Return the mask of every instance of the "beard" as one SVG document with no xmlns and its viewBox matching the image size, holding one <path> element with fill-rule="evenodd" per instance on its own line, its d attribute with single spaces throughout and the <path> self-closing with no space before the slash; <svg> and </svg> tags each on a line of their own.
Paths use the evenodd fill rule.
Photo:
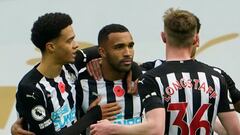
<svg viewBox="0 0 240 135">
<path fill-rule="evenodd" d="M 107 60 L 109 64 L 109 66 L 111 66 L 113 70 L 117 71 L 118 72 L 126 72 L 130 71 L 131 67 L 132 64 L 125 65 L 123 62 L 123 60 L 117 60 L 112 58 L 114 57 L 109 56 L 108 55 Z"/>
</svg>

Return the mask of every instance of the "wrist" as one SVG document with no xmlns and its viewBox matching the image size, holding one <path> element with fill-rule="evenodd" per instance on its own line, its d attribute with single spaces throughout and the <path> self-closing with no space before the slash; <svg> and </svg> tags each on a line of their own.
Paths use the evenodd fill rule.
<svg viewBox="0 0 240 135">
<path fill-rule="evenodd" d="M 110 129 L 111 132 L 109 133 L 112 135 L 118 135 L 121 127 L 123 125 L 116 124 L 112 124 L 111 128 Z"/>
</svg>

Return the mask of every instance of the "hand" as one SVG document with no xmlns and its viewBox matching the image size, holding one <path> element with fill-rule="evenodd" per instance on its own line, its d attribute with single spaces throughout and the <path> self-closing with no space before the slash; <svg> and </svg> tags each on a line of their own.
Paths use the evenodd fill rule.
<svg viewBox="0 0 240 135">
<path fill-rule="evenodd" d="M 121 112 L 121 108 L 118 104 L 117 102 L 112 102 L 114 103 L 103 104 L 105 105 L 100 105 L 102 113 L 102 119 L 114 120 L 116 117 L 115 115 L 119 114 Z M 98 105 L 101 100 L 101 97 L 99 97 L 91 103 L 88 109 L 89 110 L 95 106 Z"/>
<path fill-rule="evenodd" d="M 99 121 L 97 122 L 99 123 L 91 125 L 90 128 L 90 134 L 93 135 L 110 135 L 111 129 L 110 131 L 111 126 L 114 126 L 110 121 L 106 120 L 103 120 Z"/>
<path fill-rule="evenodd" d="M 99 97 L 93 101 L 88 108 L 88 110 L 89 110 L 97 105 L 98 105 L 101 100 L 101 97 Z"/>
<path fill-rule="evenodd" d="M 102 72 L 100 66 L 101 68 L 100 64 L 101 66 L 101 58 L 98 58 L 94 59 L 88 62 L 87 65 L 87 70 L 90 76 L 93 76 L 95 80 L 100 80 L 102 77 Z"/>
<path fill-rule="evenodd" d="M 138 94 L 138 80 L 137 78 L 134 82 L 134 87 L 132 88 L 133 90 L 132 91 L 134 95 Z"/>
<path fill-rule="evenodd" d="M 11 134 L 14 135 L 36 135 L 34 133 L 23 129 L 22 126 L 23 119 L 22 118 L 18 118 L 16 122 L 14 122 L 11 128 Z"/>
<path fill-rule="evenodd" d="M 127 80 L 127 90 L 128 94 L 132 94 L 135 95 L 138 93 L 137 82 L 138 84 L 138 79 L 134 81 L 134 87 L 132 87 L 132 71 L 129 71 L 127 75 L 126 82 Z"/>
<path fill-rule="evenodd" d="M 115 103 L 110 103 L 102 105 L 100 105 L 102 112 L 102 119 L 105 119 L 112 120 L 116 119 L 116 116 L 115 115 L 119 114 L 121 111 L 121 107 L 117 104 L 119 103 L 113 102 Z"/>
</svg>

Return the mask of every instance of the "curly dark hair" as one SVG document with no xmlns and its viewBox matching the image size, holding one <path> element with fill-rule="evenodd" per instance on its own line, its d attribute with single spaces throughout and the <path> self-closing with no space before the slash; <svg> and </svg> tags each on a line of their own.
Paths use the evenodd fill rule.
<svg viewBox="0 0 240 135">
<path fill-rule="evenodd" d="M 129 32 L 129 30 L 124 26 L 120 24 L 110 24 L 105 26 L 99 31 L 98 38 L 98 45 L 100 45 L 107 40 L 108 40 L 108 35 L 112 33 L 121 32 Z"/>
<path fill-rule="evenodd" d="M 35 21 L 31 30 L 31 39 L 34 45 L 42 51 L 40 52 L 44 52 L 45 50 L 45 44 L 51 40 L 57 38 L 60 34 L 61 30 L 72 24 L 72 20 L 70 16 L 69 15 L 64 13 L 57 12 L 55 13 L 47 13 L 42 16 L 41 16 Z"/>
</svg>

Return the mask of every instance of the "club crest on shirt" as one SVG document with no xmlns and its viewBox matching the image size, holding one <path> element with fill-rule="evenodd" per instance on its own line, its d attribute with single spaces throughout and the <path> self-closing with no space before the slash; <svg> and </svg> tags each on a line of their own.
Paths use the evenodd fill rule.
<svg viewBox="0 0 240 135">
<path fill-rule="evenodd" d="M 118 97 L 124 96 L 125 94 L 125 90 L 120 86 L 115 86 L 113 89 L 114 94 Z"/>
<path fill-rule="evenodd" d="M 40 121 L 44 119 L 46 117 L 46 113 L 44 108 L 42 107 L 44 106 L 38 105 L 34 107 L 31 111 L 32 116 L 36 121 Z"/>
<path fill-rule="evenodd" d="M 67 76 L 66 74 L 66 79 L 70 81 L 72 83 L 74 83 L 77 78 L 75 74 L 71 73 L 70 72 Z"/>
</svg>

